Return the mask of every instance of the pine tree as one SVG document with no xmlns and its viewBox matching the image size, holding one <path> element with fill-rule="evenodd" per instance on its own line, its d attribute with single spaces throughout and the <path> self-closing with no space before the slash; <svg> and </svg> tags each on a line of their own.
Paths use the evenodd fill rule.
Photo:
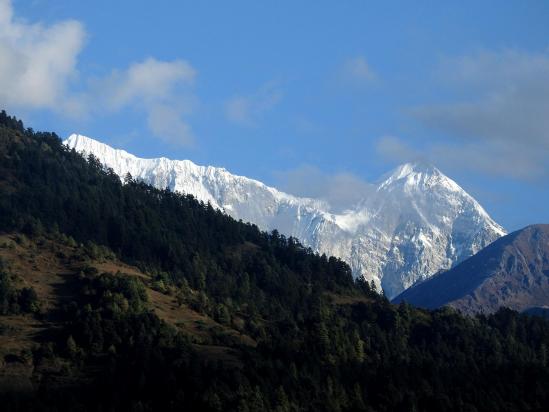
<svg viewBox="0 0 549 412">
<path fill-rule="evenodd" d="M 290 410 L 290 404 L 287 395 L 282 386 L 281 386 L 277 389 L 276 394 L 276 407 L 275 411 L 278 412 L 289 412 Z"/>
<path fill-rule="evenodd" d="M 353 333 L 353 338 L 352 338 L 354 345 L 355 358 L 357 362 L 362 363 L 364 360 L 365 355 L 364 354 L 364 342 L 360 337 L 356 329 Z"/>
<path fill-rule="evenodd" d="M 321 351 L 325 353 L 329 351 L 330 345 L 330 340 L 328 330 L 325 323 L 323 322 L 319 322 L 317 326 L 317 330 L 318 342 L 320 346 Z"/>
<path fill-rule="evenodd" d="M 70 358 L 74 358 L 78 352 L 78 348 L 74 339 L 72 335 L 69 335 L 66 342 L 66 346 L 67 354 Z"/>
<path fill-rule="evenodd" d="M 250 412 L 264 412 L 265 410 L 265 405 L 262 393 L 258 386 L 256 386 L 252 392 L 251 397 L 248 404 Z"/>
</svg>

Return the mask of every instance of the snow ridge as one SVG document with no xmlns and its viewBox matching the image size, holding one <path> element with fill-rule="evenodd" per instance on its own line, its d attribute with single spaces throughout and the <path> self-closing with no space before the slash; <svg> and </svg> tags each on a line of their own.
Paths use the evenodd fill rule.
<svg viewBox="0 0 549 412">
<path fill-rule="evenodd" d="M 387 297 L 392 298 L 416 282 L 427 278 L 441 270 L 450 268 L 506 233 L 504 229 L 491 219 L 482 206 L 456 183 L 431 165 L 420 163 L 405 163 L 383 178 L 378 187 L 354 208 L 338 214 L 331 213 L 329 204 L 320 200 L 292 196 L 255 180 L 232 174 L 223 168 L 197 165 L 188 160 L 171 160 L 166 158 L 144 159 L 81 135 L 73 134 L 63 144 L 85 155 L 92 154 L 122 178 L 129 173 L 135 178 L 158 187 L 190 194 L 237 219 L 254 223 L 264 230 L 276 230 L 288 236 L 293 236 L 317 252 L 339 257 L 349 263 L 355 276 L 362 276 L 382 287 Z"/>
</svg>

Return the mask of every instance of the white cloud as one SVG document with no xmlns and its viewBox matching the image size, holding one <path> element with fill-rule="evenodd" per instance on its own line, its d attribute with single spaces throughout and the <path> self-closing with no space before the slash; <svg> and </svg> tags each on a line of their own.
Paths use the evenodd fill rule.
<svg viewBox="0 0 549 412">
<path fill-rule="evenodd" d="M 354 58 L 348 59 L 343 65 L 342 69 L 342 73 L 345 79 L 354 83 L 358 82 L 361 83 L 370 83 L 377 77 L 366 60 L 363 56 L 359 56 Z"/>
<path fill-rule="evenodd" d="M 227 101 L 225 105 L 225 113 L 228 120 L 234 123 L 246 126 L 256 126 L 258 122 L 266 113 L 274 108 L 281 100 L 283 95 L 281 91 L 276 87 L 274 83 L 270 82 L 263 86 L 256 92 L 250 95 L 242 96 L 235 96 Z"/>
<path fill-rule="evenodd" d="M 174 144 L 190 145 L 193 141 L 191 129 L 184 118 L 192 112 L 195 99 L 190 90 L 196 76 L 196 70 L 185 60 L 161 61 L 150 57 L 140 62 L 134 62 L 123 70 L 114 70 L 107 76 L 83 81 L 84 86 L 77 94 L 72 81 L 80 80 L 77 68 L 78 56 L 83 48 L 86 35 L 83 25 L 76 20 L 66 20 L 47 26 L 40 23 L 32 24 L 16 19 L 11 0 L 0 0 L 0 106 L 7 108 L 47 109 L 60 114 L 77 118 L 108 113 L 116 113 L 126 109 L 143 113 L 148 127 L 155 136 Z"/>
<path fill-rule="evenodd" d="M 428 149 L 434 154 L 456 164 L 461 157 L 462 167 L 479 170 L 496 175 L 525 179 L 538 178 L 549 175 L 549 101 L 549 52 L 537 53 L 528 53 L 515 50 L 505 50 L 498 52 L 482 52 L 472 55 L 443 61 L 438 71 L 438 78 L 448 90 L 453 101 L 446 103 L 426 105 L 412 109 L 411 114 L 423 124 L 444 136 L 448 142 L 439 142 Z"/>
<path fill-rule="evenodd" d="M 168 100 L 172 98 L 176 87 L 183 85 L 192 85 L 196 76 L 196 71 L 187 61 L 177 60 L 170 62 L 160 61 L 153 58 L 148 58 L 141 62 L 131 64 L 127 69 L 122 72 L 114 70 L 108 78 L 103 80 L 103 91 L 107 93 L 108 102 L 112 107 L 117 108 L 138 102 L 142 102 L 148 104 Z"/>
<path fill-rule="evenodd" d="M 324 200 L 329 204 L 334 212 L 339 212 L 352 207 L 365 198 L 374 190 L 374 186 L 353 174 L 347 172 L 332 174 L 328 174 L 323 172 L 315 166 L 307 165 L 302 166 L 292 170 L 277 173 L 278 182 L 281 189 L 287 192 L 298 196 L 307 197 Z"/>
<path fill-rule="evenodd" d="M 141 62 L 134 63 L 124 70 L 113 70 L 110 76 L 92 81 L 94 93 L 90 95 L 92 101 L 101 102 L 99 106 L 111 111 L 129 108 L 145 113 L 149 129 L 156 136 L 169 143 L 181 145 L 191 145 L 194 141 L 190 125 L 183 119 L 191 113 L 194 105 L 194 97 L 188 88 L 193 85 L 196 75 L 196 71 L 188 62 L 181 60 L 176 60 L 169 62 L 157 60 L 153 58 L 148 58 Z"/>
<path fill-rule="evenodd" d="M 177 110 L 172 107 L 160 104 L 155 104 L 149 108 L 147 123 L 150 130 L 157 136 L 170 143 L 180 145 L 192 145 L 194 142 L 194 138 L 189 125 L 183 120 L 181 115 Z"/>
<path fill-rule="evenodd" d="M 0 0 L 0 105 L 7 107 L 26 107 L 38 109 L 45 108 L 54 110 L 71 112 L 78 109 L 67 97 L 69 83 L 79 75 L 76 68 L 77 58 L 83 47 L 85 38 L 85 31 L 83 26 L 80 22 L 72 20 L 63 21 L 49 26 L 45 26 L 41 24 L 31 24 L 17 20 L 14 16 L 11 0 Z"/>
</svg>

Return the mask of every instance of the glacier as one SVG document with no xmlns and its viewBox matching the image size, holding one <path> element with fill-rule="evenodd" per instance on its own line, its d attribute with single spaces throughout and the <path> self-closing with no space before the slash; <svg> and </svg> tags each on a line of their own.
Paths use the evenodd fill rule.
<svg viewBox="0 0 549 412">
<path fill-rule="evenodd" d="M 73 134 L 63 142 L 67 147 L 85 155 L 92 154 L 122 178 L 129 173 L 135 178 L 159 188 L 190 194 L 237 219 L 253 223 L 264 230 L 277 230 L 284 235 L 295 237 L 314 251 L 341 258 L 349 264 L 354 274 L 374 283 L 391 299 L 415 283 L 424 280 L 442 270 L 447 270 L 507 233 L 486 212 L 479 203 L 456 183 L 432 165 L 419 162 L 403 164 L 388 174 L 353 208 L 335 214 L 327 202 L 321 200 L 294 196 L 268 186 L 256 180 L 232 174 L 224 168 L 197 165 L 189 160 L 172 160 L 167 158 L 143 159 L 80 134 Z"/>
</svg>

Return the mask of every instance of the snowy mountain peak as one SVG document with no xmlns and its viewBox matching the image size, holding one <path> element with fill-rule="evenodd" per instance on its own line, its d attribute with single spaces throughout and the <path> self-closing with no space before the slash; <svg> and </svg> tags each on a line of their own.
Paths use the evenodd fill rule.
<svg viewBox="0 0 549 412">
<path fill-rule="evenodd" d="M 420 161 L 405 163 L 397 167 L 391 174 L 391 175 L 395 180 L 408 177 L 412 175 L 424 175 L 428 176 L 439 175 L 441 174 L 440 170 L 433 165 L 429 163 Z"/>
<path fill-rule="evenodd" d="M 289 195 L 255 180 L 232 174 L 225 169 L 208 166 L 199 166 L 188 160 L 171 160 L 166 158 L 148 159 L 139 158 L 123 150 L 118 150 L 96 140 L 74 133 L 63 143 L 83 154 L 92 154 L 121 177 L 129 173 L 135 178 L 155 186 L 194 195 L 198 200 L 210 203 L 235 218 L 254 223 L 264 230 L 276 229 L 283 234 L 296 237 L 305 245 L 318 252 L 339 257 L 349 263 L 355 276 L 362 276 L 382 287 L 388 297 L 393 297 L 417 281 L 431 276 L 442 269 L 447 269 L 475 253 L 505 233 L 504 229 L 492 220 L 480 205 L 455 182 L 443 174 L 434 166 L 422 163 L 407 163 L 398 167 L 381 182 L 375 191 L 369 192 L 357 208 L 337 214 L 330 211 L 329 205 L 322 201 Z"/>
<path fill-rule="evenodd" d="M 223 210 L 237 218 L 245 219 L 230 212 L 238 209 L 237 203 L 248 201 L 253 192 L 259 191 L 280 202 L 325 210 L 329 208 L 323 201 L 305 198 L 299 198 L 267 186 L 259 181 L 242 176 L 232 174 L 222 167 L 202 166 L 196 164 L 189 160 L 172 160 L 164 157 L 148 159 L 140 158 L 120 149 L 115 149 L 94 139 L 78 134 L 73 134 L 63 142 L 68 147 L 86 155 L 93 154 L 105 165 L 113 169 L 115 173 L 122 177 L 129 173 L 135 178 L 161 188 L 167 188 L 174 191 L 191 194 L 199 200 Z M 261 226 L 259 222 L 248 220 Z"/>
<path fill-rule="evenodd" d="M 384 189 L 386 190 L 398 186 L 404 187 L 410 190 L 431 190 L 436 186 L 444 187 L 449 190 L 454 191 L 463 191 L 458 184 L 444 174 L 437 168 L 429 163 L 419 162 L 401 164 L 389 174 L 385 178 L 379 186 L 380 190 Z"/>
<path fill-rule="evenodd" d="M 107 155 L 131 159 L 137 159 L 137 157 L 121 149 L 115 149 L 103 143 L 96 140 L 80 134 L 72 133 L 64 142 L 65 145 L 80 152 L 93 153 L 96 157 L 100 157 L 100 155 Z"/>
</svg>

